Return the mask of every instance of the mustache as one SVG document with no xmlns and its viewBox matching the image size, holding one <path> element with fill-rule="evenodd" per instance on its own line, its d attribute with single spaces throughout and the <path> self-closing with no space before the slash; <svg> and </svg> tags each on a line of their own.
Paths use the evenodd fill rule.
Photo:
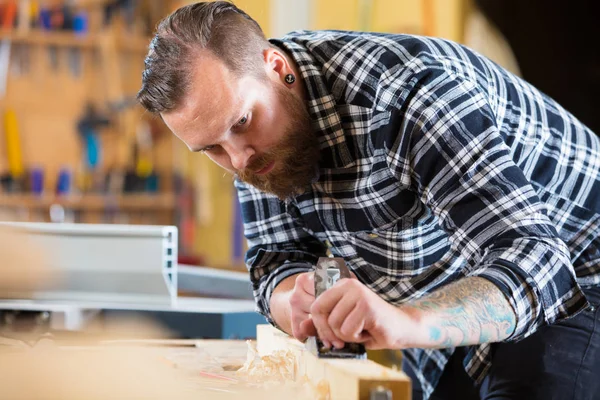
<svg viewBox="0 0 600 400">
<path fill-rule="evenodd" d="M 249 176 L 263 169 L 273 161 L 274 157 L 269 154 L 265 154 L 251 160 L 248 165 L 244 169 L 237 172 L 237 176 L 238 175 L 242 177 Z"/>
</svg>

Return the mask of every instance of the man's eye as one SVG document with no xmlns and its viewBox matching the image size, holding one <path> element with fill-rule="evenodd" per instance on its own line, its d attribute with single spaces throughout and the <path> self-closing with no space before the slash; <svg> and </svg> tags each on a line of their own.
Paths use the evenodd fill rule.
<svg viewBox="0 0 600 400">
<path fill-rule="evenodd" d="M 211 146 L 207 146 L 201 150 L 200 151 L 201 153 L 205 153 L 206 152 L 214 149 L 216 147 L 213 145 L 209 145 Z"/>
<path fill-rule="evenodd" d="M 242 117 L 237 123 L 238 127 L 239 126 L 245 125 L 248 121 L 248 116 L 246 115 Z"/>
</svg>

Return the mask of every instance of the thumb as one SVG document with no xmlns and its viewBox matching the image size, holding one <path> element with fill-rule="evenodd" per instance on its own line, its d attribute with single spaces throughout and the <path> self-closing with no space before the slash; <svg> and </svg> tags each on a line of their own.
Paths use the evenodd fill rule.
<svg viewBox="0 0 600 400">
<path fill-rule="evenodd" d="M 314 272 L 307 272 L 298 277 L 297 283 L 299 280 L 301 289 L 306 293 L 313 296 L 315 295 L 314 282 Z"/>
<path fill-rule="evenodd" d="M 305 284 L 306 288 L 305 289 L 310 295 L 315 296 L 315 289 L 314 276 L 314 272 L 310 272 L 307 280 Z"/>
</svg>

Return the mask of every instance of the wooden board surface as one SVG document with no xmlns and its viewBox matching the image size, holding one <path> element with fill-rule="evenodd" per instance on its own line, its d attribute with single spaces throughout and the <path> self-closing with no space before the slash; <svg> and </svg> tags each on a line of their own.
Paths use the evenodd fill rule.
<svg viewBox="0 0 600 400">
<path fill-rule="evenodd" d="M 390 391 L 394 400 L 409 400 L 411 396 L 411 381 L 403 372 L 387 368 L 370 360 L 320 359 L 306 350 L 305 345 L 269 325 L 258 325 L 257 330 L 257 350 L 261 356 L 268 355 L 280 350 L 287 350 L 293 352 L 296 362 L 295 371 L 296 379 L 300 379 L 305 376 L 315 384 L 323 382 L 329 386 L 329 392 L 332 400 L 369 400 L 371 391 L 381 387 Z"/>
<path fill-rule="evenodd" d="M 210 399 L 215 400 L 278 400 L 291 396 L 285 387 L 269 390 L 247 384 L 236 372 L 243 364 L 246 358 L 248 346 L 245 341 L 217 340 L 192 340 L 188 341 L 152 340 L 148 341 L 130 340 L 72 344 L 61 341 L 44 340 L 34 345 L 19 340 L 0 337 L 0 374 L 2 378 L 2 398 L 18 400 L 38 399 L 43 400 L 115 399 L 124 400 L 132 399 L 161 400 L 167 399 L 188 400 Z"/>
<path fill-rule="evenodd" d="M 3 393 L 12 399 L 102 399 L 107 398 L 124 399 L 135 398 L 154 399 L 175 398 L 183 400 L 191 399 L 259 399 L 338 400 L 369 399 L 370 391 L 378 385 L 390 390 L 393 400 L 410 400 L 410 381 L 402 372 L 391 370 L 369 360 L 322 360 L 305 351 L 303 344 L 268 326 L 258 326 L 258 342 L 226 340 L 93 340 L 89 341 L 45 340 L 36 343 L 9 339 L 0 342 L 0 374 L 3 378 Z M 290 362 L 295 364 L 294 379 L 280 382 L 276 379 L 263 382 L 239 371 L 247 360 L 254 357 L 250 349 L 256 342 L 263 354 L 279 350 L 288 350 L 294 355 Z M 25 382 L 37 382 L 32 385 Z"/>
</svg>

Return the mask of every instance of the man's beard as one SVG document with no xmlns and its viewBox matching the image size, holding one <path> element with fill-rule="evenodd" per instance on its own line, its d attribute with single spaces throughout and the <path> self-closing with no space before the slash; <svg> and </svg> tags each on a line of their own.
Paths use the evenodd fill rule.
<svg viewBox="0 0 600 400">
<path fill-rule="evenodd" d="M 300 194 L 308 187 L 316 174 L 320 153 L 318 139 L 312 127 L 310 116 L 304 103 L 287 89 L 283 88 L 277 88 L 277 99 L 287 108 L 290 124 L 285 132 L 283 141 L 270 151 L 258 157 L 249 164 L 247 168 L 237 174 L 238 178 L 262 191 L 276 195 L 281 200 Z M 273 162 L 276 162 L 275 167 L 268 173 L 264 175 L 258 175 L 254 172 L 259 171 Z"/>
</svg>

